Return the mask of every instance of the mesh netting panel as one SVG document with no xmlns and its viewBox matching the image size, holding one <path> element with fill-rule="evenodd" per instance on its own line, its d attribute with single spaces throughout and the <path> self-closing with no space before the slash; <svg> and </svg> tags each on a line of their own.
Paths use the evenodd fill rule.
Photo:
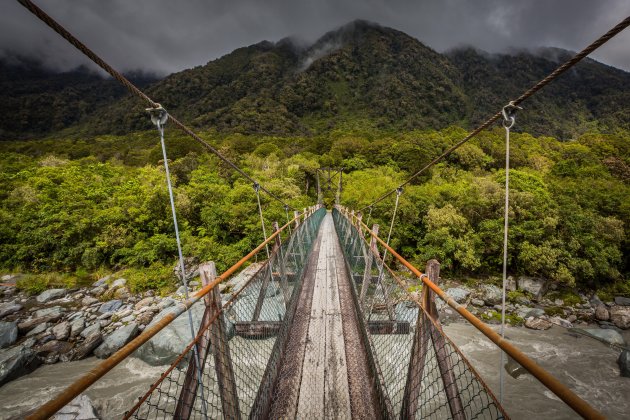
<svg viewBox="0 0 630 420">
<path fill-rule="evenodd" d="M 286 343 L 288 326 L 292 321 L 307 259 L 322 219 L 326 213 L 325 209 L 319 209 L 295 230 L 271 255 L 269 260 L 226 303 L 222 303 L 216 288 L 206 296 L 206 305 L 216 307 L 216 311 L 207 310 L 201 323 L 203 333 L 176 358 L 161 377 L 126 416 L 139 419 L 160 418 L 259 418 L 267 415 L 282 351 Z M 197 360 L 203 368 L 197 368 Z"/>
<path fill-rule="evenodd" d="M 353 279 L 355 301 L 358 307 L 359 317 L 363 323 L 364 339 L 367 344 L 372 369 L 377 380 L 377 388 L 383 416 L 387 418 L 405 418 L 440 419 L 449 418 L 466 419 L 489 418 L 495 419 L 506 417 L 500 405 L 472 367 L 453 343 L 446 336 L 439 325 L 424 311 L 416 293 L 409 293 L 410 286 L 394 274 L 345 216 L 335 209 L 332 214 L 348 267 Z"/>
</svg>

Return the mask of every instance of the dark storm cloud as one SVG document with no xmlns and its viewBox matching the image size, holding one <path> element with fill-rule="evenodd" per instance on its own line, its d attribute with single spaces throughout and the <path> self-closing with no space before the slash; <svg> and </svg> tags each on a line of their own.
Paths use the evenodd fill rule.
<svg viewBox="0 0 630 420">
<path fill-rule="evenodd" d="M 406 32 L 439 51 L 462 45 L 471 45 L 492 52 L 499 52 L 511 48 L 550 46 L 579 50 L 630 14 L 630 3 L 626 0 L 530 0 L 526 1 L 482 0 L 475 1 L 453 0 L 414 1 L 358 0 L 241 0 L 221 1 L 199 0 L 178 1 L 168 0 L 85 0 L 81 1 L 39 0 L 40 6 L 115 67 L 124 70 L 142 69 L 164 74 L 202 64 L 240 47 L 266 40 L 275 41 L 290 35 L 310 42 L 327 31 L 358 18 L 377 22 Z M 0 19 L 0 51 L 38 57 L 50 66 L 59 69 L 68 69 L 88 61 L 14 0 L 0 0 L 3 4 Z M 626 30 L 595 54 L 593 58 L 630 71 L 630 30 Z"/>
</svg>

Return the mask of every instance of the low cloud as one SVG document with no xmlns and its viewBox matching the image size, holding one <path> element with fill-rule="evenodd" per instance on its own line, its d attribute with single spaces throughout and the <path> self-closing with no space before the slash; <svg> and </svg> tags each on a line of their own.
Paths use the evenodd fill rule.
<svg viewBox="0 0 630 420">
<path fill-rule="evenodd" d="M 511 48 L 532 48 L 547 46 L 579 50 L 630 14 L 630 3 L 626 0 L 593 1 L 589 0 L 531 0 L 527 2 L 440 0 L 420 1 L 408 0 L 323 0 L 318 2 L 299 0 L 237 0 L 230 2 L 218 0 L 194 0 L 183 2 L 160 0 L 85 0 L 81 1 L 39 0 L 41 7 L 116 68 L 124 71 L 141 70 L 165 74 L 203 64 L 238 48 L 265 40 L 274 41 L 290 36 L 313 41 L 327 31 L 356 19 L 365 19 L 406 32 L 438 51 L 443 51 L 465 43 L 490 52 L 501 52 Z M 37 58 L 51 68 L 66 70 L 89 61 L 15 1 L 3 0 L 3 12 L 0 16 L 0 54 L 13 53 Z M 593 59 L 630 71 L 630 30 L 626 30 L 595 53 Z M 318 55 L 314 53 L 303 65 L 309 66 Z M 330 52 L 323 48 L 321 54 Z"/>
</svg>

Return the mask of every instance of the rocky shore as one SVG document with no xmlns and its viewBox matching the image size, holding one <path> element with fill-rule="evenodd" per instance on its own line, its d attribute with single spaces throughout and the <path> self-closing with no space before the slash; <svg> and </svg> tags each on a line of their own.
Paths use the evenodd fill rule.
<svg viewBox="0 0 630 420">
<path fill-rule="evenodd" d="M 125 279 L 109 276 L 100 279 L 88 287 L 73 289 L 49 289 L 35 296 L 30 296 L 15 286 L 20 275 L 4 275 L 0 280 L 0 386 L 21 376 L 30 373 L 41 365 L 80 360 L 92 356 L 105 359 L 121 348 L 154 322 L 174 309 L 177 304 L 186 298 L 183 285 L 170 296 L 158 296 L 152 291 L 136 294 L 131 293 Z M 188 317 L 180 317 L 133 354 L 153 366 L 169 364 L 183 349 L 190 340 Z M 237 288 L 260 265 L 254 264 L 221 286 L 221 290 Z M 199 302 L 192 308 L 193 320 L 198 325 L 204 308 Z M 188 283 L 189 293 L 200 288 L 200 284 L 193 271 Z M 228 299 L 231 294 L 225 293 L 223 298 Z"/>
<path fill-rule="evenodd" d="M 625 340 L 621 332 L 630 329 L 630 298 L 618 296 L 611 301 L 603 302 L 596 293 L 589 296 L 569 291 L 554 290 L 549 282 L 544 279 L 528 277 L 508 278 L 506 302 L 506 322 L 512 325 L 521 325 L 532 330 L 546 330 L 555 325 L 569 329 L 574 333 L 589 336 L 621 350 L 618 362 L 621 376 L 630 377 L 630 353 L 627 349 L 629 344 Z M 446 281 L 442 282 L 442 287 L 451 298 L 488 323 L 500 323 L 501 315 L 502 291 L 500 287 L 490 284 L 477 284 L 470 286 L 454 281 Z M 462 320 L 460 316 L 444 302 L 438 299 L 437 304 L 440 311 L 440 319 L 445 323 Z"/>
<path fill-rule="evenodd" d="M 140 294 L 131 293 L 125 279 L 109 276 L 100 279 L 88 287 L 77 289 L 50 289 L 32 297 L 14 286 L 19 275 L 6 275 L 1 278 L 0 295 L 0 386 L 32 371 L 40 365 L 79 360 L 93 355 L 102 359 L 109 357 L 150 325 L 172 310 L 185 297 L 183 286 L 170 296 L 156 296 L 151 290 Z M 595 295 L 573 294 L 551 290 L 545 280 L 527 277 L 520 277 L 509 281 L 506 318 L 509 323 L 536 330 L 546 330 L 554 324 L 590 336 L 620 349 L 619 363 L 621 376 L 630 376 L 630 353 L 623 349 L 628 346 L 620 332 L 630 328 L 630 299 L 620 296 L 604 303 Z M 498 323 L 500 319 L 501 288 L 488 283 L 470 285 L 444 279 L 441 284 L 449 296 L 489 323 Z M 189 338 L 188 317 L 180 317 L 133 355 L 154 367 L 169 364 L 183 349 Z M 229 290 L 237 290 L 259 265 L 253 265 L 222 286 L 224 301 L 230 298 Z M 442 323 L 461 322 L 462 318 L 450 307 L 437 299 Z M 193 322 L 199 324 L 204 307 L 200 302 L 192 308 Z M 193 272 L 190 276 L 189 291 L 197 290 L 200 285 Z"/>
</svg>

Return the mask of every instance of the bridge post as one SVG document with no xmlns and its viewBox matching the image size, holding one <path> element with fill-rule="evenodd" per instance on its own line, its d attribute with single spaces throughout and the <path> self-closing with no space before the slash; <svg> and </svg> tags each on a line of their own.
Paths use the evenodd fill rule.
<svg viewBox="0 0 630 420">
<path fill-rule="evenodd" d="M 275 236 L 275 242 L 273 247 L 272 258 L 273 258 L 273 253 L 276 253 L 275 256 L 276 261 L 279 261 L 280 279 L 281 289 L 282 287 L 285 303 L 286 306 L 290 300 L 289 290 L 286 271 L 285 259 L 282 251 L 280 235 Z M 278 221 L 274 221 L 272 227 L 273 225 L 273 231 L 275 234 L 279 229 Z"/>
<path fill-rule="evenodd" d="M 294 229 L 296 229 L 298 228 L 300 224 L 299 217 L 299 211 L 295 210 L 294 213 Z"/>
<path fill-rule="evenodd" d="M 439 316 L 435 302 L 435 293 L 428 287 L 422 285 L 422 289 L 421 300 L 423 306 L 431 318 L 437 322 L 439 321 Z M 430 280 L 437 285 L 439 280 L 440 264 L 437 260 L 432 259 L 427 262 L 426 269 L 426 274 Z"/>
<path fill-rule="evenodd" d="M 200 328 L 212 320 L 216 318 L 204 332 L 197 344 L 198 354 L 201 367 L 205 366 L 207 357 L 210 349 L 213 355 L 218 386 L 222 405 L 223 418 L 236 419 L 240 418 L 237 390 L 230 354 L 225 324 L 222 317 L 219 313 L 222 307 L 219 287 L 215 286 L 204 298 L 206 308 L 202 317 Z M 197 374 L 198 370 L 195 357 L 191 357 L 173 418 L 188 419 L 191 415 L 199 383 Z M 199 269 L 202 285 L 206 286 L 217 277 L 216 268 L 214 262 L 208 262 L 201 265 Z"/>
<path fill-rule="evenodd" d="M 464 408 L 460 397 L 452 364 L 448 352 L 446 341 L 442 332 L 437 330 L 440 328 L 439 315 L 435 302 L 435 294 L 429 287 L 423 286 L 422 291 L 422 303 L 429 315 L 438 327 L 433 324 L 429 320 L 425 320 L 425 325 L 430 331 L 430 335 L 432 340 L 441 377 L 444 387 L 452 417 L 457 420 L 465 420 Z M 437 285 L 439 279 L 440 265 L 437 260 L 433 259 L 427 262 L 426 273 L 430 280 Z"/>
<path fill-rule="evenodd" d="M 377 242 L 375 236 L 371 236 L 370 246 L 366 253 L 365 260 L 365 267 L 362 285 L 360 293 L 360 304 L 363 305 L 364 304 L 368 288 L 371 282 L 372 276 L 371 269 L 372 271 L 372 265 L 374 258 L 374 254 L 378 254 Z M 373 224 L 372 230 L 376 236 L 378 234 L 379 228 L 379 224 Z"/>
</svg>

